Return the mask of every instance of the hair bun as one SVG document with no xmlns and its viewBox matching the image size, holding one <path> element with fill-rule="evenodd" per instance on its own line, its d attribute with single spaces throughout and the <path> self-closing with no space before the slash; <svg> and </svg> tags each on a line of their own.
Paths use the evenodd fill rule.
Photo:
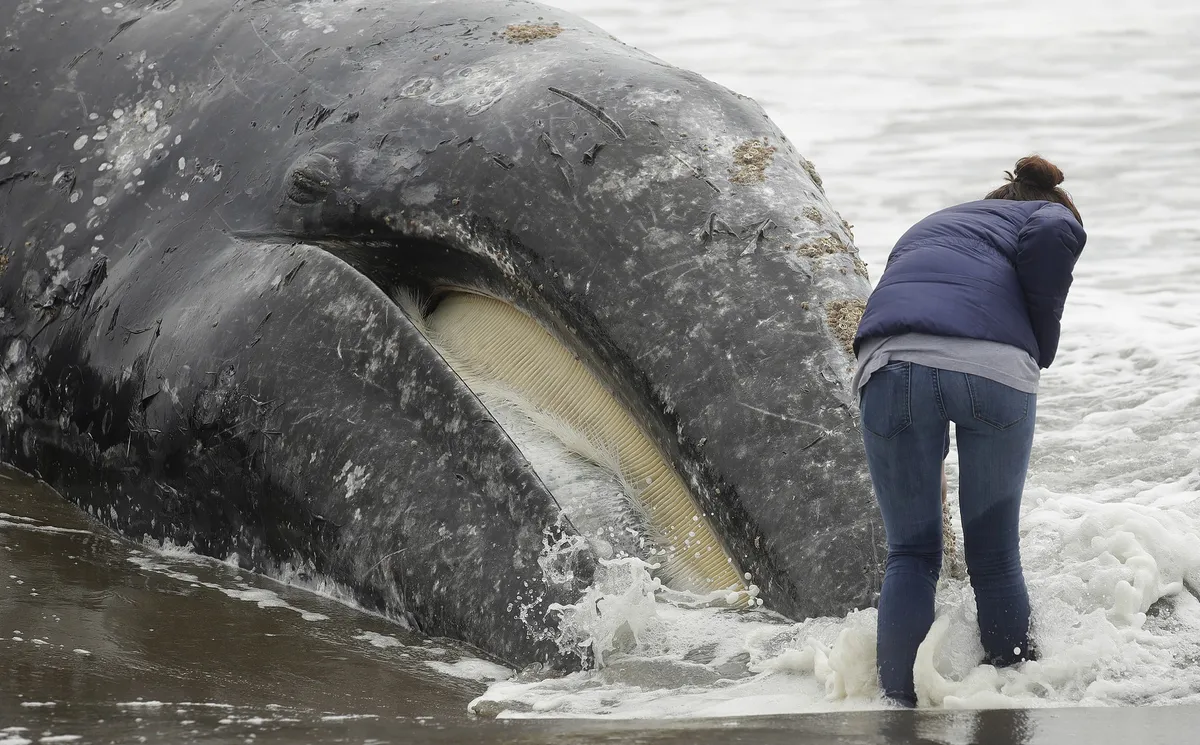
<svg viewBox="0 0 1200 745">
<path fill-rule="evenodd" d="M 1052 163 L 1037 155 L 1031 155 L 1017 161 L 1014 172 L 1010 177 L 1012 181 L 1023 182 L 1048 191 L 1053 189 L 1064 181 L 1064 177 L 1062 171 Z"/>
</svg>

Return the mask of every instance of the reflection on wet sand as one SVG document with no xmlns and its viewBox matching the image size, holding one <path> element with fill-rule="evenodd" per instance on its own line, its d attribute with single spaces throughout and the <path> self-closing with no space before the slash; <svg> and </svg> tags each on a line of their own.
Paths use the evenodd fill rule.
<svg viewBox="0 0 1200 745">
<path fill-rule="evenodd" d="M 466 701 L 483 690 L 483 684 L 441 676 L 428 663 L 459 658 L 457 648 L 422 638 L 389 621 L 325 598 L 187 554 L 161 555 L 118 537 L 42 486 L 10 472 L 0 482 L 0 645 L 4 674 L 0 674 L 0 712 L 31 701 L 55 703 L 54 709 L 106 706 L 135 710 L 137 701 L 189 702 L 254 710 L 390 716 L 462 716 Z"/>
</svg>

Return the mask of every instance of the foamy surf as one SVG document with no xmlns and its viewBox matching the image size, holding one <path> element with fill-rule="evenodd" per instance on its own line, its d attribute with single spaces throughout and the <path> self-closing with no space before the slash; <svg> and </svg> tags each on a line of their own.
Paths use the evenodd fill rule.
<svg viewBox="0 0 1200 745">
<path fill-rule="evenodd" d="M 1176 510 L 1094 503 L 1081 498 L 1041 496 L 1041 502 L 1026 511 L 1022 539 L 1041 660 L 1003 671 L 983 664 L 972 594 L 968 582 L 944 579 L 938 593 L 937 619 L 918 656 L 915 675 L 921 705 L 951 708 L 981 708 L 1200 702 L 1200 671 L 1193 669 L 1200 656 L 1200 603 L 1186 588 L 1200 570 L 1200 545 L 1191 517 Z M 677 717 L 799 713 L 885 707 L 875 676 L 875 610 L 868 609 L 842 618 L 821 618 L 795 623 L 766 612 L 684 608 L 655 596 L 661 589 L 636 558 L 607 563 L 598 583 L 578 604 L 561 609 L 563 645 L 592 650 L 593 669 L 551 680 L 495 683 L 470 709 L 506 717 Z"/>
</svg>

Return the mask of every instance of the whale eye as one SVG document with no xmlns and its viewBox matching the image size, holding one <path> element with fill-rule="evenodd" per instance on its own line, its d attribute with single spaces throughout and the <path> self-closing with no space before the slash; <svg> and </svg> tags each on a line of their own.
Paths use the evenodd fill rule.
<svg viewBox="0 0 1200 745">
<path fill-rule="evenodd" d="M 291 169 L 287 178 L 286 194 L 288 199 L 299 204 L 310 204 L 324 200 L 334 189 L 336 178 L 336 162 L 330 157 L 321 153 L 310 153 L 299 160 Z"/>
</svg>

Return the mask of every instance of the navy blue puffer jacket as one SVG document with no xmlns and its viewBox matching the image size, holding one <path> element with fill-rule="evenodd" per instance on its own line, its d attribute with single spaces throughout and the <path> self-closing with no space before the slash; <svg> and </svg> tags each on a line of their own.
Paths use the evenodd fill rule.
<svg viewBox="0 0 1200 745">
<path fill-rule="evenodd" d="M 863 340 L 911 332 L 994 341 L 1025 349 L 1043 369 L 1051 365 L 1057 350 L 1062 312 L 1072 280 L 1072 270 L 1086 242 L 1086 232 L 1068 209 L 1058 203 L 993 199 L 972 202 L 944 209 L 923 219 L 904 234 L 893 249 L 879 283 L 869 299 L 855 339 L 855 352 Z"/>
</svg>

